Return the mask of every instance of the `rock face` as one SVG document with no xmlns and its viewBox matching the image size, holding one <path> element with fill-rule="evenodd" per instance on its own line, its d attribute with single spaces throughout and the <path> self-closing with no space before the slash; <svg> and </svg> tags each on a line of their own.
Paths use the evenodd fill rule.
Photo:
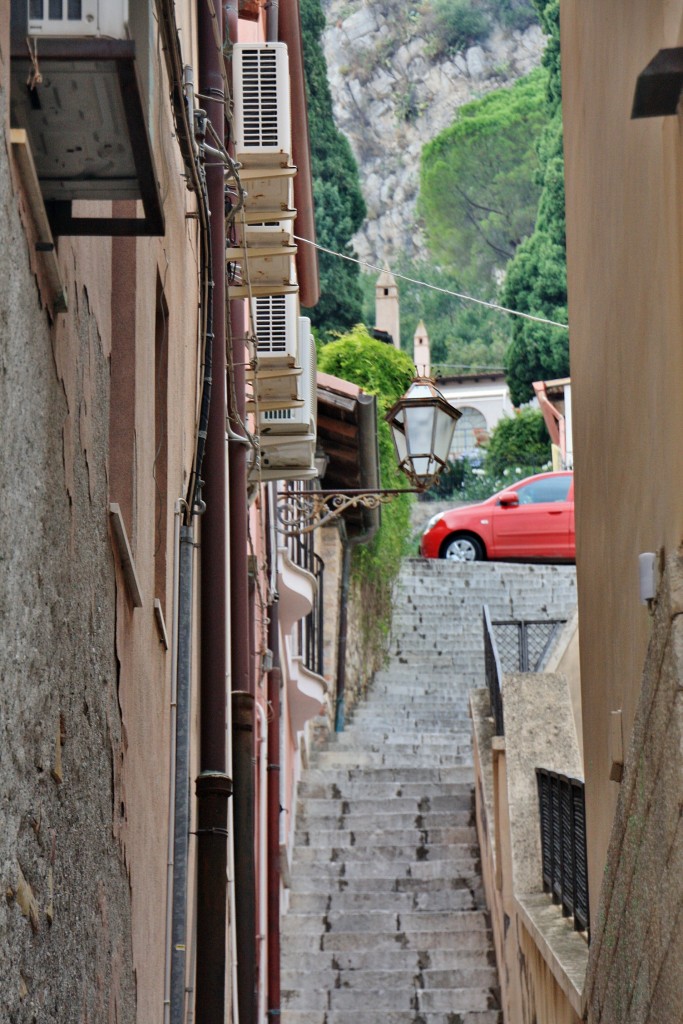
<svg viewBox="0 0 683 1024">
<path fill-rule="evenodd" d="M 424 256 L 423 242 L 416 216 L 421 148 L 451 123 L 458 107 L 528 73 L 539 65 L 546 40 L 537 24 L 522 32 L 505 32 L 496 26 L 486 41 L 453 56 L 432 56 L 433 42 L 421 35 L 423 23 L 413 6 L 400 0 L 323 0 L 328 26 L 323 39 L 336 122 L 349 139 L 359 165 L 368 214 L 366 224 L 353 241 L 360 258 L 381 263 L 404 251 L 409 256 Z"/>
</svg>

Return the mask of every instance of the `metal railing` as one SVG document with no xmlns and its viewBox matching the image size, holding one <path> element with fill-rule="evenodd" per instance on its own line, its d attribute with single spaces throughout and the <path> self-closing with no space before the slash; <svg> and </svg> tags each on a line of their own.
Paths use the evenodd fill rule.
<svg viewBox="0 0 683 1024">
<path fill-rule="evenodd" d="M 540 820 L 543 885 L 544 890 L 552 895 L 553 901 L 560 904 L 563 914 L 573 917 L 575 929 L 590 933 L 584 781 L 541 768 L 536 768 Z"/>
<path fill-rule="evenodd" d="M 512 620 L 496 621 L 492 623 L 500 659 L 504 672 L 532 672 L 541 670 L 546 658 L 559 631 L 567 620 Z"/>
<path fill-rule="evenodd" d="M 488 606 L 483 605 L 483 626 L 486 682 L 489 693 L 492 714 L 495 722 L 496 735 L 504 736 L 504 723 L 502 693 L 502 669 Z"/>
<path fill-rule="evenodd" d="M 316 586 L 312 610 L 299 624 L 299 650 L 302 656 L 305 667 L 320 676 L 324 676 L 324 660 L 323 656 L 324 648 L 324 560 L 314 552 L 312 562 L 313 567 L 312 571 L 316 581 Z"/>
</svg>

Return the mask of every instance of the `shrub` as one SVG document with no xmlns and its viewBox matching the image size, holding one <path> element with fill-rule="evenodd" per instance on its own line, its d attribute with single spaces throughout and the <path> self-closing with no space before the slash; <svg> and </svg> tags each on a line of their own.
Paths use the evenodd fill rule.
<svg viewBox="0 0 683 1024">
<path fill-rule="evenodd" d="M 487 445 L 485 467 L 489 477 L 500 476 L 514 467 L 522 466 L 531 468 L 531 472 L 547 463 L 550 456 L 550 438 L 541 412 L 533 409 L 524 409 L 515 413 L 513 417 L 501 420 L 495 428 Z"/>
<path fill-rule="evenodd" d="M 475 6 L 472 0 L 432 0 L 426 14 L 428 34 L 436 55 L 461 50 L 485 39 L 491 30 L 491 24 L 486 14 Z"/>
</svg>

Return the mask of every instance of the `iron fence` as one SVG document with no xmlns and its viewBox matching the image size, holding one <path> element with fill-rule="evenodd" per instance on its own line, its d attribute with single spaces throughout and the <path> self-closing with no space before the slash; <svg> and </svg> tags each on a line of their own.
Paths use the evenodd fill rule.
<svg viewBox="0 0 683 1024">
<path fill-rule="evenodd" d="M 299 623 L 299 650 L 302 656 L 304 666 L 321 677 L 324 673 L 324 662 L 323 658 L 324 640 L 323 629 L 324 595 L 323 591 L 324 581 L 324 560 L 314 552 L 312 562 L 313 572 L 316 582 L 315 592 L 312 611 Z"/>
<path fill-rule="evenodd" d="M 566 620 L 513 620 L 497 621 L 492 624 L 503 672 L 518 672 L 541 671 L 547 655 Z"/>
<path fill-rule="evenodd" d="M 561 907 L 564 915 L 573 917 L 575 929 L 590 933 L 586 837 L 585 796 L 583 781 L 542 768 L 536 768 L 539 805 L 542 858 L 543 887 Z"/>
<path fill-rule="evenodd" d="M 486 682 L 489 693 L 492 714 L 494 718 L 497 736 L 504 736 L 504 723 L 502 693 L 502 669 L 488 606 L 483 605 L 483 626 Z"/>
</svg>

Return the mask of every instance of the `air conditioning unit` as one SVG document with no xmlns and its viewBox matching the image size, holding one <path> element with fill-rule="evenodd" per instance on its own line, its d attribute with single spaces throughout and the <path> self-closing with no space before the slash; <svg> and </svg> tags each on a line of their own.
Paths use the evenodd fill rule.
<svg viewBox="0 0 683 1024">
<path fill-rule="evenodd" d="M 28 0 L 28 35 L 39 37 L 106 37 L 118 39 L 128 38 L 127 26 L 128 20 L 128 0 Z"/>
<path fill-rule="evenodd" d="M 233 46 L 233 73 L 235 144 L 236 158 L 246 167 L 273 164 L 288 164 L 291 157 L 291 106 L 288 55 L 286 43 L 238 43 Z"/>
<path fill-rule="evenodd" d="M 258 296 L 252 300 L 252 309 L 253 327 L 257 337 L 256 346 L 258 366 L 263 368 L 300 366 L 298 338 L 298 296 L 294 294 Z"/>
<path fill-rule="evenodd" d="M 260 417 L 260 433 L 262 446 L 268 446 L 271 438 L 279 438 L 289 435 L 312 434 L 315 438 L 317 403 L 316 374 L 317 365 L 315 344 L 311 331 L 311 319 L 299 317 L 299 348 L 301 356 L 302 373 L 300 383 L 303 404 L 299 408 L 285 407 L 262 411 Z"/>
<path fill-rule="evenodd" d="M 241 173 L 241 179 L 246 191 L 244 210 L 244 219 L 248 225 L 270 222 L 293 221 L 296 214 L 293 203 L 293 180 L 294 167 L 272 169 L 270 174 L 266 176 L 263 168 L 253 171 L 251 175 L 244 168 Z"/>
</svg>

